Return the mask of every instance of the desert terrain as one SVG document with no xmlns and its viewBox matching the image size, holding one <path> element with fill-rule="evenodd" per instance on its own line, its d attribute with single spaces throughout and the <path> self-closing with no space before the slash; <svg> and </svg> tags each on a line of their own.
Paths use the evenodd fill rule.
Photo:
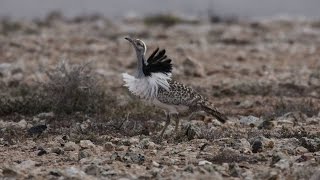
<svg viewBox="0 0 320 180">
<path fill-rule="evenodd" d="M 190 20 L 171 16 L 148 17 L 143 19 L 131 18 L 114 21 L 98 16 L 85 16 L 69 19 L 54 13 L 44 19 L 36 20 L 19 20 L 1 19 L 0 27 L 0 178 L 6 179 L 220 179 L 320 179 L 320 40 L 320 21 L 301 19 L 274 19 L 254 21 L 244 21 L 214 17 L 209 21 Z M 165 123 L 165 116 L 161 110 L 142 102 L 131 94 L 123 85 L 121 73 L 127 72 L 133 74 L 136 67 L 136 56 L 132 46 L 123 38 L 127 36 L 139 38 L 147 44 L 149 54 L 158 47 L 166 49 L 168 55 L 174 62 L 173 78 L 191 87 L 212 101 L 218 109 L 230 118 L 224 125 L 208 115 L 196 115 L 190 118 L 181 116 L 181 124 L 179 132 L 174 132 L 174 122 L 169 126 L 161 142 L 157 137 Z"/>
</svg>

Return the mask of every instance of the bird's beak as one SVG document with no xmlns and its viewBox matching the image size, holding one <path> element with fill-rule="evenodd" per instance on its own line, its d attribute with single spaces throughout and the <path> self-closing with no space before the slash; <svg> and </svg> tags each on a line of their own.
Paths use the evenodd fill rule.
<svg viewBox="0 0 320 180">
<path fill-rule="evenodd" d="M 133 39 L 129 37 L 125 37 L 126 41 L 127 40 L 134 45 L 135 45 L 134 40 Z"/>
</svg>

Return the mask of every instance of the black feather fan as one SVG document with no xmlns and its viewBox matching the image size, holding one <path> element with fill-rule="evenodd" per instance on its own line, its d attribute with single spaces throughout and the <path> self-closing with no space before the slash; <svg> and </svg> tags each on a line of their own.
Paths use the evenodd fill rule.
<svg viewBox="0 0 320 180">
<path fill-rule="evenodd" d="M 143 64 L 143 73 L 147 76 L 151 76 L 151 73 L 157 73 L 157 72 L 166 74 L 171 73 L 172 69 L 171 59 L 168 59 L 166 55 L 164 54 L 166 53 L 165 49 L 164 49 L 160 51 L 158 47 L 150 56 L 147 60 L 147 64 Z"/>
</svg>

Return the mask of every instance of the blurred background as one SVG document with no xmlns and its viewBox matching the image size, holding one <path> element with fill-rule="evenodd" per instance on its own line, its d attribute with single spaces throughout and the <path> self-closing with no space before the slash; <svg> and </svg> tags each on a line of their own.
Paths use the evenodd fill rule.
<svg viewBox="0 0 320 180">
<path fill-rule="evenodd" d="M 153 13 L 173 13 L 182 15 L 202 17 L 206 17 L 208 12 L 214 13 L 218 15 L 231 16 L 235 16 L 243 18 L 261 18 L 277 16 L 302 16 L 310 18 L 316 18 L 320 17 L 320 13 L 319 9 L 320 5 L 320 0 L 270 0 L 266 1 L 250 0 L 199 0 L 201 1 L 187 0 L 182 1 L 176 0 L 164 0 L 160 1 L 154 0 L 110 0 L 106 1 L 100 0 L 67 0 L 69 1 L 61 0 L 50 1 L 36 0 L 0 0 L 0 16 L 8 16 L 16 18 L 39 18 L 43 17 L 52 11 L 59 11 L 67 17 L 72 17 L 85 14 L 99 14 L 110 17 L 118 17 L 138 15 L 137 16 Z"/>
</svg>

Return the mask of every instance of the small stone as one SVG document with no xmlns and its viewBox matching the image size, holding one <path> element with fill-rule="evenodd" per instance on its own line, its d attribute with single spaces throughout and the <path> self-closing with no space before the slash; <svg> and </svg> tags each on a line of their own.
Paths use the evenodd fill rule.
<svg viewBox="0 0 320 180">
<path fill-rule="evenodd" d="M 71 141 L 70 141 L 66 143 L 65 142 L 64 149 L 66 151 L 74 151 L 79 149 L 79 146 L 75 143 Z"/>
<path fill-rule="evenodd" d="M 130 145 L 135 145 L 139 143 L 139 139 L 134 137 L 130 138 L 129 141 Z"/>
<path fill-rule="evenodd" d="M 150 139 L 149 138 L 145 138 L 140 141 L 139 146 L 143 149 L 147 149 L 150 142 Z"/>
<path fill-rule="evenodd" d="M 271 165 L 273 165 L 278 162 L 282 159 L 287 159 L 288 158 L 287 155 L 283 154 L 285 153 L 279 152 L 277 152 L 273 154 L 272 157 Z"/>
<path fill-rule="evenodd" d="M 41 155 L 47 154 L 47 151 L 41 148 L 39 152 L 36 154 L 39 156 L 43 156 Z"/>
<path fill-rule="evenodd" d="M 155 167 L 159 167 L 161 165 L 155 161 L 152 161 L 152 165 Z"/>
<path fill-rule="evenodd" d="M 140 164 L 140 165 L 144 163 L 145 159 L 145 156 L 142 154 L 135 153 L 129 152 L 128 154 L 127 152 L 123 158 L 123 159 L 126 163 L 126 161 L 132 161 L 133 163 Z"/>
<path fill-rule="evenodd" d="M 119 152 L 115 152 L 111 155 L 110 160 L 114 160 L 121 161 L 122 158 L 121 157 L 118 153 Z"/>
<path fill-rule="evenodd" d="M 63 173 L 64 176 L 68 178 L 66 179 L 89 179 L 88 175 L 86 175 L 86 173 L 75 167 L 70 167 L 66 169 L 65 169 Z"/>
<path fill-rule="evenodd" d="M 310 179 L 311 180 L 319 180 L 320 178 L 320 170 L 316 170 L 318 171 L 314 172 Z"/>
<path fill-rule="evenodd" d="M 289 160 L 285 159 L 281 159 L 276 163 L 275 162 L 274 167 L 278 167 L 279 168 L 282 170 L 286 170 L 290 168 L 290 164 Z"/>
<path fill-rule="evenodd" d="M 192 164 L 190 164 L 186 166 L 183 170 L 190 173 L 193 173 L 195 168 Z"/>
<path fill-rule="evenodd" d="M 310 138 L 304 137 L 300 139 L 301 143 L 301 145 L 307 149 L 308 149 L 309 152 L 315 152 L 320 151 L 320 138 L 316 138 L 312 139 Z"/>
<path fill-rule="evenodd" d="M 301 146 L 297 147 L 295 150 L 296 154 L 303 154 L 308 152 L 308 149 L 305 148 Z"/>
<path fill-rule="evenodd" d="M 88 165 L 90 166 L 85 167 L 84 171 L 89 175 L 97 176 L 100 175 L 101 169 L 102 171 L 101 167 L 97 166 L 99 165 L 93 164 Z"/>
<path fill-rule="evenodd" d="M 191 140 L 195 138 L 199 135 L 201 131 L 200 128 L 193 124 L 190 124 L 187 126 L 186 135 L 189 141 L 190 140 Z"/>
<path fill-rule="evenodd" d="M 153 150 L 156 148 L 156 144 L 153 142 L 149 142 L 148 147 L 148 149 Z"/>
<path fill-rule="evenodd" d="M 254 116 L 243 116 L 242 118 L 241 116 L 240 123 L 241 124 L 247 125 L 253 127 L 258 127 L 263 121 L 263 120 Z"/>
<path fill-rule="evenodd" d="M 39 135 L 43 133 L 47 128 L 47 126 L 45 125 L 37 125 L 35 126 L 34 126 L 29 129 L 28 128 L 28 133 L 31 135 Z"/>
<path fill-rule="evenodd" d="M 125 146 L 116 146 L 115 149 L 117 151 L 124 151 L 125 150 Z"/>
<path fill-rule="evenodd" d="M 51 149 L 51 153 L 54 153 L 58 155 L 64 154 L 64 150 L 59 147 L 55 147 Z"/>
<path fill-rule="evenodd" d="M 16 179 L 16 178 L 18 175 L 18 173 L 16 172 L 17 171 L 11 168 L 5 167 L 6 168 L 2 169 L 2 174 L 4 178 L 4 179 L 9 178 Z"/>
<path fill-rule="evenodd" d="M 80 143 L 80 147 L 84 149 L 90 149 L 88 148 L 94 149 L 95 147 L 95 145 L 89 140 L 81 140 Z"/>
<path fill-rule="evenodd" d="M 115 147 L 113 143 L 112 142 L 109 142 L 105 143 L 103 147 L 104 147 L 104 150 L 110 152 L 115 150 Z"/>
<path fill-rule="evenodd" d="M 36 116 L 39 118 L 51 118 L 55 116 L 56 115 L 52 112 L 44 112 L 46 113 L 41 113 Z"/>
<path fill-rule="evenodd" d="M 78 158 L 78 160 L 82 160 L 81 159 L 90 157 L 94 154 L 93 153 L 90 149 L 86 149 L 79 151 Z"/>
<path fill-rule="evenodd" d="M 200 161 L 199 161 L 198 165 L 201 166 L 203 166 L 207 164 L 211 165 L 212 163 L 208 161 L 204 160 Z"/>
<path fill-rule="evenodd" d="M 253 153 L 262 152 L 263 148 L 263 145 L 261 141 L 259 140 L 255 140 L 252 145 L 252 151 Z"/>
<path fill-rule="evenodd" d="M 31 169 L 32 169 L 36 166 L 37 162 L 30 160 L 25 160 L 27 161 L 23 161 L 15 167 L 17 167 L 17 168 L 26 170 Z"/>
<path fill-rule="evenodd" d="M 231 163 L 229 166 L 230 175 L 234 177 L 240 177 L 241 175 L 241 170 L 238 164 L 236 163 Z"/>
<path fill-rule="evenodd" d="M 298 163 L 303 162 L 304 162 L 312 159 L 313 157 L 313 155 L 308 153 L 306 153 L 302 155 L 297 159 L 296 158 L 296 162 L 300 162 Z"/>
<path fill-rule="evenodd" d="M 27 127 L 27 123 L 25 119 L 23 119 L 17 123 L 17 127 L 22 129 L 26 129 Z"/>
</svg>

